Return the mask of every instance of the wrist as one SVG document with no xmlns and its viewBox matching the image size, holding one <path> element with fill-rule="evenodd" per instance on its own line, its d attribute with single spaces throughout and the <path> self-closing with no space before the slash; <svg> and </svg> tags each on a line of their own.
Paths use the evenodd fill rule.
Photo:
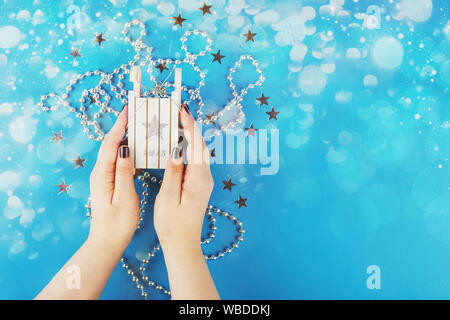
<svg viewBox="0 0 450 320">
<path fill-rule="evenodd" d="M 197 232 L 186 232 L 186 230 L 181 230 L 173 229 L 168 232 L 160 232 L 157 228 L 158 239 L 162 247 L 168 250 L 175 250 L 181 247 L 190 250 L 201 248 L 201 239 L 199 235 L 201 231 Z"/>
<path fill-rule="evenodd" d="M 200 241 L 194 240 L 182 239 L 184 240 L 176 239 L 179 241 L 169 240 L 171 241 L 165 240 L 160 242 L 163 251 L 166 258 L 173 256 L 181 257 L 185 258 L 188 257 L 203 257 L 203 254 Z"/>
<path fill-rule="evenodd" d="M 88 245 L 93 246 L 97 249 L 100 250 L 112 253 L 117 253 L 122 254 L 131 241 L 132 237 L 118 236 L 117 235 L 109 236 L 94 232 L 90 231 L 88 238 L 86 241 Z"/>
<path fill-rule="evenodd" d="M 126 247 L 120 245 L 111 241 L 106 241 L 103 239 L 96 236 L 90 235 L 83 245 L 82 247 L 84 252 L 86 256 L 90 257 L 89 267 L 100 271 L 102 274 L 97 277 L 102 277 L 106 274 L 105 282 L 110 274 L 118 264 L 121 258 Z"/>
</svg>

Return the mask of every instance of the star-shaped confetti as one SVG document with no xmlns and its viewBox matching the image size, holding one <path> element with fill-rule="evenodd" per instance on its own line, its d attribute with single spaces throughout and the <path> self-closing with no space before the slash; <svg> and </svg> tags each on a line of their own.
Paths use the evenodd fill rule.
<svg viewBox="0 0 450 320">
<path fill-rule="evenodd" d="M 84 168 L 84 163 L 86 160 L 87 159 L 82 159 L 80 155 L 78 155 L 77 159 L 72 160 L 75 164 L 75 168 L 76 170 L 79 166 L 80 167 Z"/>
<path fill-rule="evenodd" d="M 268 105 L 268 99 L 271 97 L 266 96 L 265 97 L 263 92 L 261 96 L 262 97 L 256 98 L 257 102 L 258 100 L 260 104 L 259 106 L 261 107 L 263 105 Z"/>
<path fill-rule="evenodd" d="M 239 194 L 239 199 L 233 203 L 235 203 L 238 204 L 238 208 L 239 210 L 242 206 L 247 207 L 246 200 L 247 202 L 248 198 L 242 198 Z"/>
<path fill-rule="evenodd" d="M 232 187 L 236 185 L 237 184 L 232 183 L 231 178 L 227 179 L 229 180 L 223 180 L 224 186 L 222 190 L 228 189 L 231 193 L 232 190 Z"/>
<path fill-rule="evenodd" d="M 94 104 L 92 103 L 96 103 L 96 101 L 94 97 L 90 95 L 88 95 L 88 97 L 90 100 L 89 105 Z"/>
<path fill-rule="evenodd" d="M 267 112 L 265 113 L 269 115 L 269 120 L 273 119 L 278 120 L 277 117 L 277 115 L 281 112 L 276 112 L 272 106 L 272 108 L 270 112 Z"/>
<path fill-rule="evenodd" d="M 212 112 L 210 115 L 206 115 L 206 118 L 214 125 L 216 124 L 215 121 L 212 120 L 215 114 L 215 112 Z"/>
<path fill-rule="evenodd" d="M 187 19 L 182 18 L 181 14 L 179 14 L 178 17 L 173 16 L 174 22 L 175 20 L 174 25 L 177 26 L 175 25 L 180 25 L 181 28 L 183 26 L 183 22 L 187 20 Z"/>
<path fill-rule="evenodd" d="M 77 57 L 82 57 L 80 53 L 81 48 L 72 48 L 72 51 L 68 54 L 72 56 L 75 61 Z"/>
<path fill-rule="evenodd" d="M 94 43 L 98 43 L 100 47 L 103 44 L 101 43 L 107 40 L 103 38 L 103 33 L 98 34 L 100 35 L 96 34 L 95 36 Z"/>
<path fill-rule="evenodd" d="M 211 10 L 212 5 L 207 5 L 204 1 L 203 5 L 204 6 L 198 9 L 201 10 L 203 12 L 203 16 L 208 13 L 211 14 L 210 8 Z"/>
<path fill-rule="evenodd" d="M 165 62 L 163 63 L 161 63 L 156 66 L 156 67 L 158 70 L 159 68 L 161 75 L 164 70 L 168 70 L 168 68 Z"/>
<path fill-rule="evenodd" d="M 246 42 L 252 41 L 255 42 L 254 37 L 258 34 L 256 33 L 252 33 L 250 29 L 249 29 L 247 34 L 244 34 L 242 35 L 246 37 Z"/>
<path fill-rule="evenodd" d="M 60 194 L 62 192 L 68 193 L 67 190 L 70 186 L 70 184 L 66 184 L 64 180 L 65 179 L 63 179 L 61 184 L 57 184 L 58 189 L 59 187 L 58 194 Z"/>
<path fill-rule="evenodd" d="M 158 136 L 163 129 L 169 125 L 165 123 L 160 122 L 158 127 L 158 120 L 155 115 L 152 120 L 150 122 L 146 123 L 147 122 L 142 122 L 142 124 L 144 127 L 148 126 L 149 132 L 148 130 L 149 137 Z M 163 135 L 160 135 L 160 139 L 163 140 Z"/>
<path fill-rule="evenodd" d="M 56 141 L 59 146 L 60 142 L 61 141 L 65 139 L 62 135 L 62 131 L 61 129 L 59 133 L 53 131 L 52 134 L 53 132 L 53 138 L 52 136 L 51 141 Z"/>
<path fill-rule="evenodd" d="M 213 64 L 216 61 L 220 62 L 218 63 L 221 64 L 221 60 L 226 57 L 222 55 L 221 54 L 220 50 L 218 50 L 218 52 L 214 54 L 215 53 L 210 53 L 212 54 L 214 58 L 212 62 Z"/>
<path fill-rule="evenodd" d="M 249 135 L 256 137 L 256 132 L 258 129 L 253 127 L 253 124 L 251 124 L 250 127 L 245 129 L 247 132 L 247 136 L 251 136 Z"/>
</svg>

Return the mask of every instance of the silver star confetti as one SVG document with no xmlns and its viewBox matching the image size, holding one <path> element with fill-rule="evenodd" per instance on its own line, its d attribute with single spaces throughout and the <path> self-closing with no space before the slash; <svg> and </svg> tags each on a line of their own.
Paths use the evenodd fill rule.
<svg viewBox="0 0 450 320">
<path fill-rule="evenodd" d="M 66 139 L 62 136 L 62 131 L 61 129 L 59 133 L 53 131 L 53 138 L 52 136 L 51 141 L 56 141 L 59 146 L 60 142 L 61 141 Z"/>
</svg>

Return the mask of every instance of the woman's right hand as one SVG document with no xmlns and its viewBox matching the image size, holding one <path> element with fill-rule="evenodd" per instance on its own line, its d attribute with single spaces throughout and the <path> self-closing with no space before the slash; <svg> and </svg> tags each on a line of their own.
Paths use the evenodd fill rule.
<svg viewBox="0 0 450 320">
<path fill-rule="evenodd" d="M 155 202 L 154 217 L 154 225 L 163 251 L 169 278 L 170 288 L 172 299 L 220 299 L 209 271 L 201 247 L 201 234 L 203 221 L 213 187 L 213 183 L 209 163 L 210 153 L 192 116 L 184 106 L 181 112 L 181 120 L 184 130 L 184 136 L 188 143 L 186 154 L 187 163 L 185 167 L 181 149 L 177 146 L 172 152 L 171 158 L 167 164 L 162 185 Z"/>
<path fill-rule="evenodd" d="M 196 125 L 192 116 L 184 106 L 180 115 L 185 137 L 188 144 L 186 152 L 187 165 L 184 164 L 182 151 L 180 147 L 175 147 L 167 164 L 162 185 L 155 202 L 154 223 L 159 240 L 163 249 L 169 250 L 174 246 L 179 246 L 181 242 L 185 245 L 200 247 L 202 224 L 213 186 L 213 180 L 209 164 L 209 158 L 210 154 L 199 129 Z"/>
</svg>

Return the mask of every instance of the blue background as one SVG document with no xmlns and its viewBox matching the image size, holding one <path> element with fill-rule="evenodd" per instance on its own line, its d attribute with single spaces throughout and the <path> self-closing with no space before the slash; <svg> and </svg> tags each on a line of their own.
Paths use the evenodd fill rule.
<svg viewBox="0 0 450 320">
<path fill-rule="evenodd" d="M 220 109 L 232 98 L 225 78 L 229 69 L 241 54 L 252 54 L 259 62 L 267 78 L 263 86 L 250 91 L 243 102 L 247 128 L 251 122 L 257 128 L 279 128 L 280 164 L 278 174 L 261 177 L 259 165 L 213 165 L 215 187 L 210 203 L 234 214 L 244 222 L 245 239 L 238 250 L 209 265 L 221 297 L 229 299 L 450 299 L 450 143 L 449 103 L 450 65 L 449 56 L 450 34 L 448 1 L 433 0 L 431 13 L 427 8 L 428 0 L 414 0 L 412 9 L 402 1 L 332 1 L 333 7 L 326 1 L 265 1 L 261 0 L 211 1 L 213 14 L 202 17 L 199 1 L 88 1 L 5 1 L 0 4 L 0 299 L 32 299 L 86 239 L 89 227 L 84 207 L 88 196 L 88 178 L 95 161 L 99 144 L 88 140 L 76 118 L 65 110 L 44 114 L 37 106 L 41 95 L 53 91 L 62 92 L 73 74 L 98 69 L 108 72 L 132 59 L 135 51 L 121 39 L 120 32 L 125 22 L 135 18 L 143 20 L 150 31 L 145 41 L 155 47 L 155 57 L 179 57 L 179 40 L 184 31 L 197 28 L 208 32 L 214 40 L 212 52 L 219 50 L 226 56 L 221 64 L 211 64 L 212 55 L 198 62 L 209 73 L 202 94 L 210 111 Z M 110 299 L 133 299 L 141 297 L 125 271 L 117 267 L 101 297 Z M 151 225 L 151 204 L 145 215 L 146 223 L 124 255 L 136 267 L 137 258 L 157 241 Z M 236 235 L 231 224 L 218 218 L 217 238 L 204 250 L 211 253 L 230 243 Z M 167 286 L 168 280 L 160 253 L 149 265 L 148 277 Z M 367 7 L 374 4 L 380 7 L 380 29 L 362 28 Z M 381 269 L 381 290 L 368 290 L 366 268 L 375 264 Z M 79 7 L 82 15 L 80 28 L 69 34 L 67 8 L 73 4 Z M 235 74 L 238 85 L 257 80 L 253 72 Z M 172 16 L 181 13 L 187 20 L 182 29 L 172 26 Z M 53 131 L 63 130 L 65 140 L 59 145 L 50 141 Z M 91 43 L 95 33 L 103 32 L 107 41 L 100 47 Z M 71 185 L 68 194 L 56 194 L 62 178 Z M 222 181 L 231 177 L 236 185 L 231 192 L 222 190 Z M 68 54 L 73 46 L 83 48 L 76 64 Z M 85 168 L 74 169 L 73 161 L 79 153 L 85 159 Z M 249 28 L 256 33 L 255 42 L 246 43 L 243 35 Z M 248 198 L 248 208 L 237 209 L 238 194 Z M 268 106 L 259 107 L 256 100 L 263 93 L 270 97 Z M 279 112 L 278 121 L 268 119 L 266 112 L 273 106 Z M 166 298 L 151 290 L 149 298 Z"/>
</svg>

